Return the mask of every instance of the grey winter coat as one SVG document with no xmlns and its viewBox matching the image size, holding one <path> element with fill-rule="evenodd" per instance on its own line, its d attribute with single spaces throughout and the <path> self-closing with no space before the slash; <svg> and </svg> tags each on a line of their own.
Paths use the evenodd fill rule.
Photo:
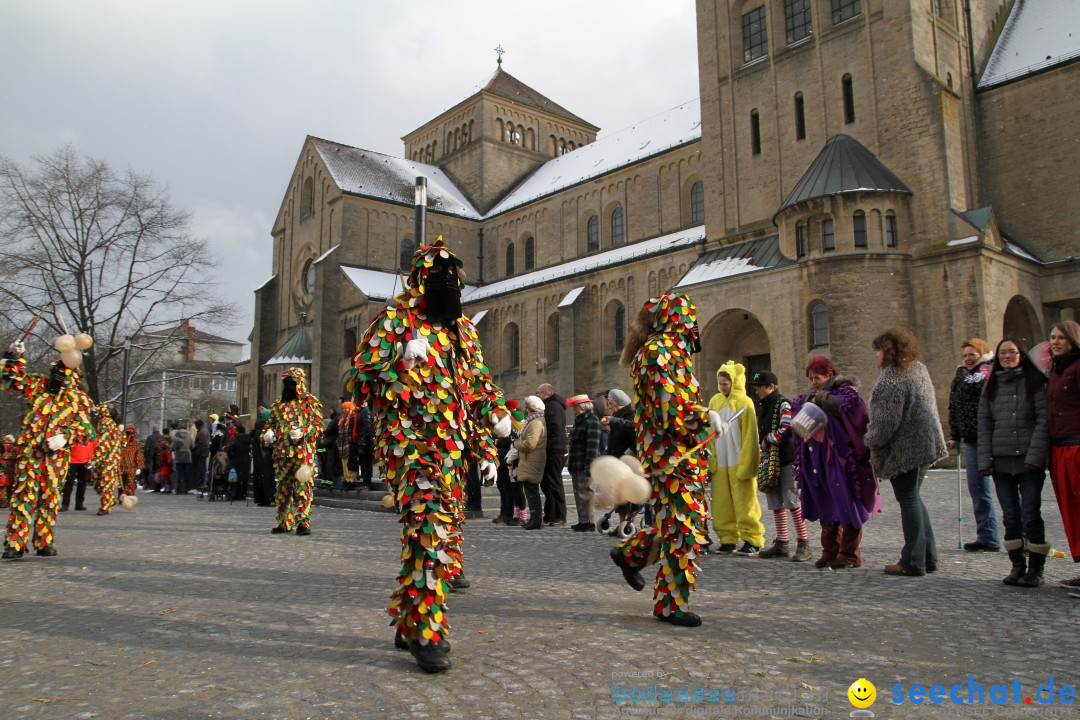
<svg viewBox="0 0 1080 720">
<path fill-rule="evenodd" d="M 1046 383 L 1039 378 L 1034 396 L 1030 398 L 1022 369 L 997 370 L 995 398 L 991 401 L 983 392 L 979 406 L 979 418 L 978 459 L 980 471 L 985 475 L 991 472 L 995 461 L 1006 459 L 1023 459 L 1023 465 L 1030 469 L 1045 469 L 1049 443 L 1046 394 Z"/>
<path fill-rule="evenodd" d="M 193 442 L 187 430 L 183 429 L 177 429 L 173 435 L 173 439 L 170 448 L 173 454 L 174 463 L 183 464 L 190 464 L 192 461 L 192 454 Z"/>
<path fill-rule="evenodd" d="M 892 479 L 905 472 L 929 465 L 948 454 L 936 403 L 935 393 L 928 370 L 923 363 L 915 361 L 905 374 L 898 366 L 884 366 L 871 394 L 869 406 L 869 421 L 865 441 L 871 452 L 871 462 L 876 475 L 884 479 Z"/>
</svg>

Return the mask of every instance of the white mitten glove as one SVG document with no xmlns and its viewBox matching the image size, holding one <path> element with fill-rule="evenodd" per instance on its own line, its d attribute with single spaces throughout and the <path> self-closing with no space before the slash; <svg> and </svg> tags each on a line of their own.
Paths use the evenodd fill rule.
<svg viewBox="0 0 1080 720">
<path fill-rule="evenodd" d="M 515 448 L 511 448 L 508 452 L 505 457 L 505 462 L 509 465 L 514 463 L 518 461 L 519 457 L 519 451 Z"/>
<path fill-rule="evenodd" d="M 23 342 L 18 340 L 11 343 L 8 349 L 9 353 L 16 357 L 23 357 L 25 353 L 25 347 Z"/>
<path fill-rule="evenodd" d="M 292 428 L 289 433 L 290 440 L 296 441 L 301 439 L 303 434 L 301 428 Z"/>
<path fill-rule="evenodd" d="M 503 417 L 493 424 L 493 429 L 492 431 L 495 437 L 502 438 L 509 436 L 511 429 L 511 422 L 510 415 L 506 413 Z"/>
<path fill-rule="evenodd" d="M 420 336 L 407 343 L 402 359 L 407 369 L 412 369 L 418 361 L 427 357 L 430 352 L 430 344 L 425 337 Z"/>
<path fill-rule="evenodd" d="M 709 414 L 710 424 L 717 437 L 720 438 L 727 434 L 730 428 L 730 424 L 722 420 L 718 412 L 710 409 Z"/>
<path fill-rule="evenodd" d="M 497 467 L 493 462 L 485 460 L 480 463 L 480 475 L 485 486 L 490 486 L 494 484 L 497 476 Z"/>
<path fill-rule="evenodd" d="M 267 430 L 262 437 L 263 442 L 267 444 L 272 444 L 275 440 L 275 435 L 273 430 Z"/>
<path fill-rule="evenodd" d="M 53 451 L 57 451 L 64 447 L 67 443 L 66 437 L 62 434 L 57 434 L 47 438 L 46 443 L 49 449 Z"/>
</svg>

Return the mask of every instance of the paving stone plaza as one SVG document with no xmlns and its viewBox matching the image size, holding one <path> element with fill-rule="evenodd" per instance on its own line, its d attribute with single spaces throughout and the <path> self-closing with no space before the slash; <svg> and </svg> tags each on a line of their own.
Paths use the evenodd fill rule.
<svg viewBox="0 0 1080 720">
<path fill-rule="evenodd" d="M 855 711 L 846 694 L 851 683 L 865 677 L 877 687 L 877 700 L 869 709 L 875 718 L 1080 718 L 1067 692 L 1078 684 L 1080 602 L 1055 582 L 1078 573 L 1069 560 L 1049 560 L 1047 586 L 1029 591 L 1001 584 L 1009 564 L 1005 554 L 970 554 L 957 550 L 956 473 L 933 471 L 924 486 L 941 554 L 940 571 L 924 578 L 888 577 L 880 569 L 898 557 L 902 534 L 890 487 L 884 487 L 885 511 L 866 526 L 863 569 L 832 571 L 782 560 L 706 556 L 693 606 L 706 623 L 695 630 L 664 625 L 651 618 L 650 591 L 633 592 L 607 557 L 613 540 L 564 528 L 528 532 L 477 518 L 466 523 L 464 550 L 472 587 L 450 598 L 454 668 L 443 675 L 425 675 L 407 652 L 395 650 L 385 608 L 399 566 L 396 516 L 347 508 L 354 500 L 328 500 L 314 511 L 312 537 L 271 536 L 272 508 L 144 493 L 134 513 L 116 509 L 109 518 L 70 511 L 59 516 L 56 558 L 29 557 L 0 565 L 0 693 L 3 718 L 274 718 L 492 718 L 772 717 L 847 718 Z M 1060 518 L 1048 481 L 1042 506 L 1050 542 L 1064 547 Z M 966 493 L 963 513 L 966 536 L 974 533 Z M 486 514 L 497 508 L 497 497 L 484 495 Z M 893 703 L 899 685 L 905 702 Z"/>
</svg>

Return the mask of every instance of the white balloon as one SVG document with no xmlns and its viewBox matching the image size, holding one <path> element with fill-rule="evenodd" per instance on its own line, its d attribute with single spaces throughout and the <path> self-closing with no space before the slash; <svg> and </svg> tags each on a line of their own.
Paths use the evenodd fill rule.
<svg viewBox="0 0 1080 720">
<path fill-rule="evenodd" d="M 54 342 L 54 348 L 58 351 L 62 353 L 66 351 L 73 350 L 77 347 L 75 338 L 69 334 L 65 334 L 58 337 Z"/>
<path fill-rule="evenodd" d="M 79 349 L 84 351 L 90 349 L 94 343 L 93 339 L 89 334 L 83 333 L 78 333 L 74 337 L 75 346 Z"/>
<path fill-rule="evenodd" d="M 71 369 L 76 369 L 81 366 L 83 357 L 82 351 L 76 348 L 72 348 L 61 352 L 61 359 L 65 366 Z"/>
<path fill-rule="evenodd" d="M 306 482 L 312 478 L 312 469 L 308 464 L 304 464 L 297 470 L 295 475 L 296 479 L 302 482 Z"/>
</svg>

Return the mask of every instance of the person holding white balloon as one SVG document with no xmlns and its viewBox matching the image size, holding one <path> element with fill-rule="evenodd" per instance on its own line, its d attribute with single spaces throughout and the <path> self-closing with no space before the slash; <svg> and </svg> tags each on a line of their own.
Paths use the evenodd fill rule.
<svg viewBox="0 0 1080 720">
<path fill-rule="evenodd" d="M 71 444 L 84 444 L 95 437 L 91 416 L 94 404 L 78 385 L 81 374 L 82 351 L 92 346 L 92 338 L 81 333 L 77 338 L 66 334 L 58 338 L 54 346 L 61 354 L 61 360 L 54 361 L 48 375 L 26 373 L 23 342 L 17 340 L 9 347 L 0 366 L 0 384 L 4 389 L 22 394 L 26 400 L 26 411 L 18 439 L 10 513 L 2 558 L 17 559 L 23 556 L 31 541 L 30 532 L 33 524 L 33 545 L 38 556 L 56 556 L 54 530 L 59 504 L 59 494 L 68 470 Z"/>
<path fill-rule="evenodd" d="M 273 464 L 277 485 L 275 504 L 277 508 L 277 525 L 270 531 L 275 534 L 286 533 L 295 529 L 298 536 L 311 535 L 310 517 L 313 492 L 316 443 L 322 432 L 323 414 L 321 402 L 307 390 L 305 372 L 298 368 L 289 368 L 282 373 L 282 397 L 272 405 L 261 438 L 263 445 L 273 447 Z"/>
</svg>

